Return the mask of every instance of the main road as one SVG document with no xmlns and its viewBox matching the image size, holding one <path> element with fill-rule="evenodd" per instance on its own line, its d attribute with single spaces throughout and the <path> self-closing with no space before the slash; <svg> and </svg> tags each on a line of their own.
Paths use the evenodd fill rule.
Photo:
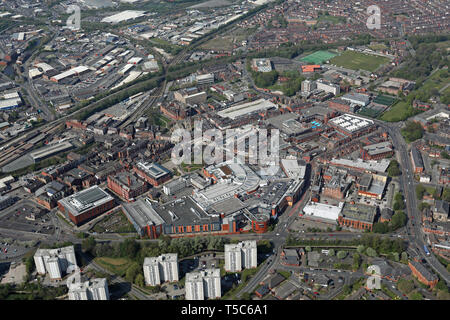
<svg viewBox="0 0 450 320">
<path fill-rule="evenodd" d="M 421 217 L 416 200 L 414 173 L 410 159 L 408 147 L 400 132 L 400 128 L 399 124 L 393 123 L 387 123 L 380 121 L 375 121 L 379 126 L 386 129 L 392 140 L 395 148 L 398 148 L 400 164 L 402 168 L 402 173 L 400 180 L 401 187 L 405 196 L 408 218 L 407 226 L 409 243 L 415 248 L 418 253 L 420 258 L 425 259 L 432 269 L 440 275 L 440 277 L 450 285 L 450 274 L 442 264 L 435 258 L 434 254 L 427 256 L 424 250 L 424 246 L 426 245 L 425 236 L 421 227 Z"/>
</svg>

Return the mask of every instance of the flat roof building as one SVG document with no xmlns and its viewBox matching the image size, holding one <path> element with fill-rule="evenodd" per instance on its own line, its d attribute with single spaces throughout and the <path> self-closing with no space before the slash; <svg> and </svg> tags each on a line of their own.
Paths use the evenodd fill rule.
<svg viewBox="0 0 450 320">
<path fill-rule="evenodd" d="M 237 272 L 242 271 L 243 268 L 249 269 L 250 268 L 257 268 L 257 246 L 256 241 L 243 241 L 236 244 L 225 244 L 225 267 L 224 267 L 227 272 Z"/>
<path fill-rule="evenodd" d="M 372 231 L 373 224 L 375 220 L 377 213 L 377 207 L 361 204 L 353 204 L 346 202 L 343 207 L 342 211 L 339 215 L 338 221 L 340 226 L 344 226 L 356 229 Z"/>
<path fill-rule="evenodd" d="M 152 185 L 157 186 L 169 180 L 172 176 L 171 172 L 166 168 L 156 163 L 139 162 L 133 167 L 133 171 L 137 173 L 137 175 Z"/>
<path fill-rule="evenodd" d="M 108 288 L 107 279 L 105 278 L 97 278 L 91 280 L 70 284 L 69 285 L 69 290 L 68 294 L 69 300 L 109 300 L 110 296 Z"/>
<path fill-rule="evenodd" d="M 218 115 L 223 118 L 229 118 L 233 120 L 242 116 L 251 114 L 257 112 L 262 112 L 271 109 L 278 109 L 277 105 L 268 100 L 264 99 L 259 99 L 257 100 L 233 106 L 218 112 Z"/>
<path fill-rule="evenodd" d="M 34 256 L 34 261 L 36 266 L 36 270 L 38 274 L 44 275 L 48 272 L 51 280 L 61 280 L 62 276 L 66 273 L 70 273 L 77 268 L 76 256 L 75 255 L 74 246 L 68 246 L 60 248 L 52 249 L 38 249 Z"/>
<path fill-rule="evenodd" d="M 311 202 L 303 208 L 303 213 L 307 216 L 314 218 L 319 218 L 319 220 L 325 220 L 328 222 L 336 223 L 341 212 L 343 207 L 343 203 L 340 203 L 339 206 L 334 206 L 321 203 Z"/>
<path fill-rule="evenodd" d="M 47 146 L 36 150 L 30 153 L 31 158 L 36 162 L 51 156 L 60 152 L 63 152 L 73 148 L 73 145 L 68 141 L 63 141 L 63 142 L 50 145 Z"/>
<path fill-rule="evenodd" d="M 356 137 L 374 130 L 376 127 L 374 121 L 349 114 L 345 114 L 334 118 L 328 121 L 328 124 L 336 130 L 345 135 L 352 137 Z"/>
<path fill-rule="evenodd" d="M 115 206 L 115 199 L 106 192 L 97 186 L 93 186 L 58 201 L 58 207 L 62 212 L 67 213 L 69 217 L 75 225 L 80 225 L 89 220 L 107 211 Z"/>
<path fill-rule="evenodd" d="M 178 254 L 174 253 L 170 253 L 168 254 L 164 254 L 157 257 L 146 257 L 144 261 L 143 267 L 145 282 L 147 285 L 154 286 L 159 285 L 167 281 L 170 282 L 174 282 L 179 280 L 178 259 Z"/>
<path fill-rule="evenodd" d="M 165 222 L 161 217 L 154 209 L 150 201 L 148 200 L 139 199 L 135 202 L 126 204 L 127 203 L 122 204 L 123 213 L 125 214 L 127 218 L 134 227 L 139 235 L 142 236 L 147 235 L 149 238 L 154 239 L 158 238 L 163 231 L 162 227 Z"/>
<path fill-rule="evenodd" d="M 186 293 L 185 300 L 195 300 L 216 299 L 221 297 L 221 286 L 220 269 L 207 269 L 203 271 L 187 273 L 186 276 L 185 287 Z"/>
</svg>

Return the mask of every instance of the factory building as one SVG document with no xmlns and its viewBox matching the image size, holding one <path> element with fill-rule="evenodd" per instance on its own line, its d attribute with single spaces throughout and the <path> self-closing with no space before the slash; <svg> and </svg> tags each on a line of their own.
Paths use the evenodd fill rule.
<svg viewBox="0 0 450 320">
<path fill-rule="evenodd" d="M 386 141 L 387 142 L 383 142 L 366 146 L 362 147 L 361 152 L 361 158 L 364 160 L 377 160 L 385 158 L 392 156 L 394 152 L 392 148 L 392 144 L 390 142 Z"/>
<path fill-rule="evenodd" d="M 236 244 L 225 244 L 225 271 L 230 272 L 240 272 L 243 268 L 247 269 L 256 268 L 257 266 L 257 246 L 256 241 L 243 241 Z"/>
<path fill-rule="evenodd" d="M 88 281 L 70 284 L 69 285 L 69 290 L 68 294 L 69 300 L 109 300 L 110 296 L 107 282 L 107 278 L 97 278 Z"/>
<path fill-rule="evenodd" d="M 92 187 L 84 190 L 62 199 L 58 201 L 58 207 L 61 212 L 68 214 L 68 215 L 72 222 L 78 226 L 95 217 L 111 209 L 115 206 L 115 201 L 113 197 L 97 186 Z"/>
<path fill-rule="evenodd" d="M 178 259 L 178 255 L 175 253 L 165 254 L 156 257 L 149 257 L 145 258 L 143 266 L 144 276 L 146 285 L 153 286 L 159 285 L 165 282 L 174 282 L 179 280 Z"/>
<path fill-rule="evenodd" d="M 72 272 L 77 268 L 77 264 L 75 255 L 74 246 L 70 246 L 61 248 L 53 249 L 38 249 L 34 256 L 34 260 L 36 267 L 37 273 L 43 275 L 48 273 L 51 280 L 61 280 L 64 275 Z"/>
<path fill-rule="evenodd" d="M 207 269 L 203 271 L 187 273 L 186 276 L 185 287 L 186 293 L 185 300 L 195 300 L 216 299 L 221 297 L 221 288 L 220 269 Z"/>
<path fill-rule="evenodd" d="M 370 206 L 361 204 L 352 204 L 346 202 L 343 207 L 341 213 L 339 214 L 338 221 L 339 225 L 355 229 L 362 230 L 367 230 L 371 231 L 377 214 L 377 207 Z"/>
</svg>

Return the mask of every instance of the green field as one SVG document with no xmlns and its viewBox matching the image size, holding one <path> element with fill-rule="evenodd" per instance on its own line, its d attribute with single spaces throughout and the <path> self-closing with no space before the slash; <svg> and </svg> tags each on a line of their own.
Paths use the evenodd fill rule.
<svg viewBox="0 0 450 320">
<path fill-rule="evenodd" d="M 399 101 L 386 112 L 381 116 L 381 120 L 391 122 L 395 122 L 405 120 L 408 116 L 408 112 L 412 107 L 413 106 L 409 106 L 407 102 L 403 101 Z"/>
<path fill-rule="evenodd" d="M 116 258 L 102 257 L 98 257 L 94 259 L 95 262 L 104 268 L 120 276 L 124 276 L 129 266 L 131 265 L 132 261 L 128 259 L 124 258 Z"/>
<path fill-rule="evenodd" d="M 325 61 L 327 61 L 337 56 L 337 54 L 327 51 L 326 51 L 320 50 L 322 51 L 317 51 L 300 59 L 301 61 L 313 64 L 321 64 Z"/>
<path fill-rule="evenodd" d="M 376 70 L 382 65 L 386 64 L 390 61 L 388 58 L 351 51 L 345 51 L 344 53 L 331 59 L 329 63 L 349 69 L 356 70 L 364 70 L 372 72 Z"/>
</svg>

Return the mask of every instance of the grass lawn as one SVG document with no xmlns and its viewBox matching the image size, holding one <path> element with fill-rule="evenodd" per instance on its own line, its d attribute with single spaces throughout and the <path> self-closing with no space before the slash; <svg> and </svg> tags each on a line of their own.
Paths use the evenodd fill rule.
<svg viewBox="0 0 450 320">
<path fill-rule="evenodd" d="M 346 22 L 346 18 L 337 16 L 323 15 L 322 15 L 318 18 L 318 22 L 329 22 L 333 24 L 345 23 Z"/>
<path fill-rule="evenodd" d="M 337 54 L 332 52 L 321 50 L 308 55 L 301 58 L 300 60 L 304 62 L 315 64 L 321 64 L 325 61 L 327 61 L 337 56 Z"/>
<path fill-rule="evenodd" d="M 98 257 L 94 259 L 94 261 L 107 270 L 120 276 L 123 276 L 128 268 L 132 263 L 133 262 L 128 259 L 124 258 L 122 258 L 99 257 Z"/>
<path fill-rule="evenodd" d="M 387 46 L 386 45 L 382 43 L 378 43 L 378 44 L 369 45 L 369 48 L 373 50 L 380 50 L 387 49 Z"/>
<path fill-rule="evenodd" d="M 372 72 L 378 69 L 382 65 L 387 63 L 390 61 L 388 58 L 351 51 L 345 51 L 344 53 L 331 59 L 330 63 L 335 65 L 354 70 L 366 70 Z"/>
<path fill-rule="evenodd" d="M 418 90 L 418 91 L 422 91 L 423 90 L 428 92 L 435 87 L 438 91 L 439 90 L 445 86 L 446 84 L 450 82 L 450 73 L 447 72 L 447 70 L 440 70 L 436 72 L 432 75 L 432 76 L 428 78 Z"/>
<path fill-rule="evenodd" d="M 181 163 L 181 168 L 182 166 L 183 171 L 188 172 L 190 172 L 203 168 L 204 165 L 202 164 L 189 164 Z"/>
<path fill-rule="evenodd" d="M 199 47 L 203 48 L 202 49 L 218 51 L 221 50 L 231 51 L 233 48 L 233 37 L 229 36 L 220 36 L 215 38 L 214 38 Z"/>
<path fill-rule="evenodd" d="M 407 104 L 407 103 L 403 101 L 399 101 L 386 112 L 382 115 L 380 119 L 384 121 L 393 122 L 401 121 L 406 119 L 408 116 L 408 112 L 412 107 Z"/>
</svg>

